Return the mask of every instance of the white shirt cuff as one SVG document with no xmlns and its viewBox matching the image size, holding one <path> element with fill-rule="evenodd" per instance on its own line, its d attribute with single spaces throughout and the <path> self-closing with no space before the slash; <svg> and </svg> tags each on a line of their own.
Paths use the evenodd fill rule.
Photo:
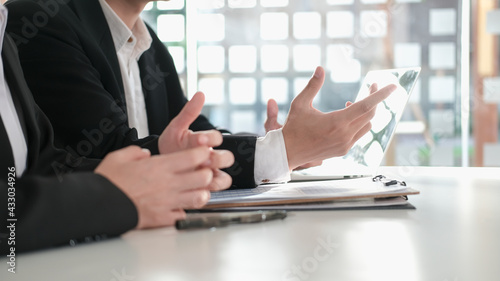
<svg viewBox="0 0 500 281">
<path fill-rule="evenodd" d="M 254 176 L 255 182 L 258 184 L 287 182 L 290 181 L 290 170 L 289 170 L 285 144 L 281 128 L 279 129 L 268 132 L 264 137 L 258 137 L 256 144 Z"/>
</svg>

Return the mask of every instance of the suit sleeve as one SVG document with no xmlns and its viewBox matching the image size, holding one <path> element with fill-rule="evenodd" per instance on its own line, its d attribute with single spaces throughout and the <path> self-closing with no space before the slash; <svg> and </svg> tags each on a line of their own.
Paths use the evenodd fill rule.
<svg viewBox="0 0 500 281">
<path fill-rule="evenodd" d="M 233 181 L 232 184 L 231 189 L 253 188 L 256 186 L 254 178 L 255 150 L 257 138 L 256 136 L 236 135 L 223 135 L 223 144 L 215 149 L 224 149 L 232 151 L 235 157 L 235 163 L 229 168 L 223 170 L 231 176 Z"/>
<path fill-rule="evenodd" d="M 22 177 L 16 179 L 12 185 L 8 185 L 9 180 L 3 180 L 0 184 L 0 201 L 2 206 L 8 206 L 9 201 L 15 204 L 15 242 L 0 243 L 0 251 L 6 254 L 11 247 L 15 247 L 16 252 L 28 251 L 68 244 L 93 241 L 120 235 L 136 226 L 138 218 L 137 210 L 131 200 L 118 188 L 105 178 L 92 172 L 101 160 L 81 157 L 77 158 L 64 150 L 56 149 L 53 145 L 52 129 L 48 120 L 35 104 L 29 105 L 35 110 L 36 124 L 30 125 L 32 134 L 38 136 L 37 141 L 30 140 L 29 148 L 37 151 L 29 151 L 29 168 Z M 6 222 L 10 212 L 7 207 L 0 211 L 2 221 Z"/>
<path fill-rule="evenodd" d="M 100 161 L 83 158 L 75 158 L 65 151 L 57 149 L 53 146 L 53 131 L 46 117 L 36 105 L 24 81 L 14 45 L 7 35 L 4 41 L 2 53 L 6 79 L 14 99 L 20 102 L 15 107 L 21 116 L 27 132 L 28 160 L 27 169 L 21 177 L 17 174 L 8 174 L 8 167 L 12 167 L 14 163 L 7 159 L 1 168 L 0 179 L 0 218 L 2 225 L 0 232 L 0 253 L 10 253 L 12 248 L 17 252 L 32 250 L 65 244 L 71 241 L 87 241 L 120 234 L 136 226 L 137 222 L 137 211 L 130 199 L 119 189 L 106 179 L 91 172 Z M 1 156 L 12 154 L 11 148 L 8 144 L 0 147 Z M 61 170 L 54 170 L 52 163 L 58 163 Z M 1 140 L 5 144 L 5 130 Z"/>
<path fill-rule="evenodd" d="M 75 28 L 64 17 L 73 12 L 66 6 L 61 4 L 59 15 L 48 18 L 46 24 L 30 26 L 30 19 L 34 18 L 41 9 L 35 1 L 14 1 L 8 4 L 9 13 L 7 33 L 12 36 L 18 46 L 21 62 L 29 85 L 37 102 L 51 120 L 56 136 L 55 142 L 57 147 L 62 147 L 75 152 L 79 155 L 94 158 L 103 158 L 107 153 L 129 145 L 136 145 L 150 149 L 154 153 L 158 153 L 157 136 L 152 136 L 142 139 L 138 139 L 136 130 L 129 128 L 125 104 L 118 98 L 110 94 L 110 89 L 119 85 L 111 70 L 105 73 L 96 69 L 111 68 L 105 55 L 89 53 L 89 44 L 96 44 L 91 36 L 75 32 Z M 89 58 L 90 55 L 101 56 Z"/>
<path fill-rule="evenodd" d="M 2 172 L 0 184 L 0 220 L 7 223 L 8 228 L 3 227 L 0 231 L 0 252 L 9 254 L 13 246 L 16 253 L 78 242 L 86 242 L 119 235 L 135 227 L 138 219 L 137 211 L 133 203 L 124 193 L 105 178 L 92 172 L 100 161 L 81 157 L 77 159 L 68 153 L 53 146 L 52 130 L 49 121 L 29 98 L 24 104 L 24 110 L 34 111 L 35 119 L 28 124 L 31 138 L 28 140 L 29 154 L 28 168 L 22 177 L 16 177 L 14 181 L 7 178 L 7 171 Z M 1 147 L 2 152 L 10 153 L 8 147 Z M 14 217 L 17 221 L 6 221 Z"/>
<path fill-rule="evenodd" d="M 7 206 L 8 200 L 15 203 L 15 209 L 4 208 L 1 212 L 1 220 L 8 224 L 14 223 L 14 229 L 4 228 L 0 232 L 9 232 L 1 236 L 0 251 L 3 254 L 9 253 L 11 247 L 15 247 L 16 253 L 44 248 L 102 239 L 108 237 L 119 235 L 135 227 L 137 223 L 137 212 L 132 202 L 110 182 L 101 176 L 89 172 L 64 175 L 61 180 L 54 177 L 26 176 L 16 180 L 14 190 L 5 182 L 0 183 L 0 195 L 2 206 Z M 11 210 L 15 216 L 16 222 L 7 222 Z M 2 237 L 11 237 L 11 229 L 15 234 L 15 240 L 2 239 Z M 14 202 L 7 198 L 14 198 Z"/>
</svg>

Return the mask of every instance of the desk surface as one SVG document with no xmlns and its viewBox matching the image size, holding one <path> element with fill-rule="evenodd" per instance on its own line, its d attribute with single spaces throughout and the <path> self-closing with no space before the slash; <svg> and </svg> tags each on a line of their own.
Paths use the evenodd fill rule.
<svg viewBox="0 0 500 281">
<path fill-rule="evenodd" d="M 451 281 L 474 280 L 498 280 L 500 273 L 500 168 L 411 168 L 384 167 L 380 172 L 405 179 L 409 185 L 421 191 L 420 195 L 409 197 L 416 210 L 371 210 L 290 212 L 288 218 L 282 221 L 273 221 L 250 225 L 238 225 L 212 230 L 180 231 L 170 228 L 130 232 L 118 238 L 96 243 L 18 255 L 16 275 L 8 273 L 5 258 L 0 259 L 2 266 L 0 280 L 96 280 L 115 281 L 206 280 L 229 281 L 254 280 L 398 280 Z"/>
</svg>

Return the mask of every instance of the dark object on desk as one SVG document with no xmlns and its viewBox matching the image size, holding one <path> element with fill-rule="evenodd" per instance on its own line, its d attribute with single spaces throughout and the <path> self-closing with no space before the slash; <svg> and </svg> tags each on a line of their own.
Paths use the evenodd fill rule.
<svg viewBox="0 0 500 281">
<path fill-rule="evenodd" d="M 396 185 L 398 184 L 404 186 L 406 186 L 406 184 L 404 181 L 392 180 L 387 178 L 383 175 L 378 175 L 372 178 L 374 179 L 371 179 L 375 182 L 381 182 L 386 186 Z"/>
<path fill-rule="evenodd" d="M 287 217 L 287 212 L 280 210 L 278 211 L 259 211 L 240 213 L 235 213 L 227 214 L 229 213 L 215 214 L 194 214 L 190 217 L 176 222 L 176 229 L 210 228 L 215 227 L 221 227 L 226 226 L 231 224 L 248 223 L 253 223 L 266 221 L 278 219 L 283 219 Z"/>
</svg>

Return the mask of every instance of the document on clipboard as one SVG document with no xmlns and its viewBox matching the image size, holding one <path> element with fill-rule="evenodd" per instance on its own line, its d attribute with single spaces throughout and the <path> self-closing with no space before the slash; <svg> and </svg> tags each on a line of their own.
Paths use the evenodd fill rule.
<svg viewBox="0 0 500 281">
<path fill-rule="evenodd" d="M 258 207 L 262 210 L 266 206 L 280 206 L 287 205 L 288 210 L 291 205 L 300 204 L 325 203 L 343 203 L 343 207 L 358 205 L 362 202 L 367 206 L 375 206 L 381 198 L 385 198 L 386 202 L 390 198 L 404 198 L 409 195 L 414 195 L 419 194 L 419 191 L 407 186 L 405 182 L 388 179 L 382 176 L 360 178 L 337 180 L 298 182 L 294 182 L 283 184 L 273 184 L 261 185 L 252 189 L 247 189 L 229 190 L 211 193 L 212 197 L 204 209 L 236 208 L 245 207 Z M 313 204 L 308 206 L 302 206 L 303 209 L 312 208 Z M 318 204 L 320 206 L 325 204 Z"/>
</svg>

